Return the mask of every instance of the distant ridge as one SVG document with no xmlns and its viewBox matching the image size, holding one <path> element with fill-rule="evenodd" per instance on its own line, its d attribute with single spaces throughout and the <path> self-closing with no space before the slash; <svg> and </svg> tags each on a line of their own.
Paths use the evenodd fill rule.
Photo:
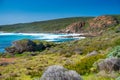
<svg viewBox="0 0 120 80">
<path fill-rule="evenodd" d="M 51 33 L 66 29 L 68 26 L 74 23 L 82 21 L 86 23 L 96 17 L 72 17 L 70 18 L 66 18 L 56 19 L 44 21 L 39 21 L 28 23 L 22 23 L 10 25 L 1 25 L 0 27 L 0 31 L 13 32 L 18 32 L 16 33 L 20 32 L 35 33 L 44 33 L 42 32 L 47 33 L 49 33 L 47 32 Z M 115 18 L 120 24 L 120 15 L 107 15 L 112 17 Z M 85 25 L 85 27 L 88 27 L 88 25 Z"/>
<path fill-rule="evenodd" d="M 69 25 L 75 22 L 82 20 L 86 21 L 87 20 L 92 18 L 94 17 L 73 17 L 69 18 L 66 18 L 56 19 L 44 21 L 40 21 L 28 23 L 22 23 L 10 25 L 1 25 L 0 27 L 0 31 L 13 32 L 51 32 L 59 30 L 64 29 Z"/>
</svg>

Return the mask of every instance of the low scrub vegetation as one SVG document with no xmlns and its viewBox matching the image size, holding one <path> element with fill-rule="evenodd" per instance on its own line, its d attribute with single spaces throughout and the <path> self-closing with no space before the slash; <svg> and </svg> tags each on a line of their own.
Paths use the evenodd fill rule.
<svg viewBox="0 0 120 80">
<path fill-rule="evenodd" d="M 92 70 L 93 65 L 97 60 L 105 58 L 105 55 L 101 54 L 97 55 L 88 57 L 85 57 L 81 59 L 78 61 L 76 61 L 76 63 L 68 65 L 65 66 L 69 69 L 71 69 L 77 71 L 78 73 L 83 75 L 84 74 L 89 74 Z"/>
<path fill-rule="evenodd" d="M 120 58 L 120 46 L 117 46 L 115 47 L 109 52 L 107 57 L 109 58 L 114 57 Z"/>
<path fill-rule="evenodd" d="M 111 31 L 107 31 L 99 36 L 93 37 L 89 37 L 84 39 L 68 42 L 62 43 L 58 44 L 60 43 L 54 44 L 56 43 L 41 42 L 37 40 L 31 41 L 33 42 L 37 45 L 41 45 L 40 44 L 44 45 L 44 47 L 47 47 L 43 50 L 40 50 L 32 52 L 27 51 L 20 54 L 14 54 L 13 56 L 9 56 L 8 54 L 3 56 L 3 55 L 1 56 L 0 61 L 0 80 L 33 80 L 37 79 L 39 80 L 44 71 L 48 66 L 55 65 L 59 65 L 71 70 L 74 70 L 82 76 L 83 80 L 116 80 L 114 79 L 119 80 L 119 77 L 112 78 L 111 76 L 103 77 L 104 76 L 100 76 L 96 75 L 100 72 L 94 68 L 93 64 L 101 59 L 107 59 L 105 58 L 115 57 L 119 58 L 120 56 L 119 54 L 120 50 L 120 33 L 116 33 L 113 28 L 109 30 Z M 3 58 L 6 58 L 4 57 L 14 58 L 14 60 L 8 63 L 4 62 L 3 63 Z M 96 54 L 91 56 L 85 56 L 92 53 L 90 52 L 96 52 Z M 119 75 L 118 72 L 117 74 Z"/>
</svg>

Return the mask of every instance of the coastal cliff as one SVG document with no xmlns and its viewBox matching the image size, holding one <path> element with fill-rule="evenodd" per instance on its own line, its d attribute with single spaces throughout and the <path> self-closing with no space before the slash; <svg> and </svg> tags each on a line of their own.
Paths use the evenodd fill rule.
<svg viewBox="0 0 120 80">
<path fill-rule="evenodd" d="M 104 29 L 105 30 L 108 28 L 113 27 L 118 24 L 119 24 L 118 20 L 115 18 L 111 16 L 99 16 L 97 17 L 96 17 L 92 19 L 90 19 L 86 21 L 81 21 L 73 23 L 67 26 L 66 29 L 61 29 L 63 30 L 58 31 L 58 33 L 83 33 L 94 34 L 92 35 L 96 34 L 97 35 L 102 33 Z"/>
</svg>

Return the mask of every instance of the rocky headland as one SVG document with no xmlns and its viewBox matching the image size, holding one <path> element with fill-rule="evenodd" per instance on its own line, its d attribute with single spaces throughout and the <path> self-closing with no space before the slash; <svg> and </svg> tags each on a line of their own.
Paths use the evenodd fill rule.
<svg viewBox="0 0 120 80">
<path fill-rule="evenodd" d="M 56 32 L 59 33 L 75 33 L 84 34 L 82 35 L 81 36 L 85 35 L 83 36 L 95 36 L 99 35 L 103 33 L 107 27 L 111 27 L 116 25 L 119 24 L 118 20 L 115 18 L 111 16 L 99 16 L 97 17 L 96 17 L 92 19 L 90 19 L 86 21 L 79 21 L 71 24 L 66 27 L 66 28 Z"/>
</svg>

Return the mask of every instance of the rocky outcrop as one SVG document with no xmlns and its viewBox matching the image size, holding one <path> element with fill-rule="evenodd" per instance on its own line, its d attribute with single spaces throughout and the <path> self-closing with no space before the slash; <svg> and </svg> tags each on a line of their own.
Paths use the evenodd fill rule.
<svg viewBox="0 0 120 80">
<path fill-rule="evenodd" d="M 82 80 L 81 76 L 75 71 L 71 70 L 68 70 L 61 66 L 55 65 L 53 66 L 49 66 L 47 70 L 45 71 L 40 80 Z"/>
<path fill-rule="evenodd" d="M 88 21 L 90 28 L 102 28 L 110 26 L 113 26 L 117 24 L 118 23 L 116 19 L 110 16 L 101 16 L 97 17 L 93 19 Z"/>
<path fill-rule="evenodd" d="M 31 40 L 25 39 L 23 40 L 19 40 L 12 43 L 14 44 L 10 47 L 7 47 L 5 50 L 9 53 L 13 54 L 17 53 L 30 52 L 39 51 L 43 50 L 52 46 L 54 44 L 50 44 L 46 42 L 44 45 L 43 42 L 37 41 L 37 43 Z"/>
<path fill-rule="evenodd" d="M 70 25 L 66 28 L 65 32 L 68 33 L 79 33 L 81 29 L 81 28 L 85 26 L 85 22 L 81 21 L 79 22 L 77 22 Z"/>
<path fill-rule="evenodd" d="M 58 33 L 84 33 L 93 34 L 94 32 L 95 36 L 97 34 L 101 34 L 102 33 L 104 29 L 102 28 L 104 28 L 117 25 L 118 23 L 118 22 L 114 17 L 110 16 L 100 16 L 98 17 L 84 21 L 81 21 L 73 23 L 67 26 L 66 29 L 58 31 L 60 32 Z"/>
<path fill-rule="evenodd" d="M 36 44 L 32 41 L 30 40 L 25 39 L 27 40 L 21 40 L 13 42 L 13 43 L 12 47 L 10 47 L 6 48 L 6 51 L 10 53 L 21 53 L 27 51 L 35 51 Z"/>
<path fill-rule="evenodd" d="M 13 42 L 13 45 L 18 52 L 19 50 L 19 53 L 21 53 L 25 51 L 35 51 L 36 44 L 32 41 L 30 40 L 21 40 Z"/>
<path fill-rule="evenodd" d="M 18 52 L 17 51 L 16 48 L 11 46 L 12 47 L 9 47 L 5 48 L 6 52 L 13 54 Z"/>
<path fill-rule="evenodd" d="M 108 58 L 103 60 L 102 60 L 96 63 L 97 65 L 98 70 L 102 71 L 103 70 L 109 72 L 116 71 L 120 71 L 120 58 Z"/>
</svg>

